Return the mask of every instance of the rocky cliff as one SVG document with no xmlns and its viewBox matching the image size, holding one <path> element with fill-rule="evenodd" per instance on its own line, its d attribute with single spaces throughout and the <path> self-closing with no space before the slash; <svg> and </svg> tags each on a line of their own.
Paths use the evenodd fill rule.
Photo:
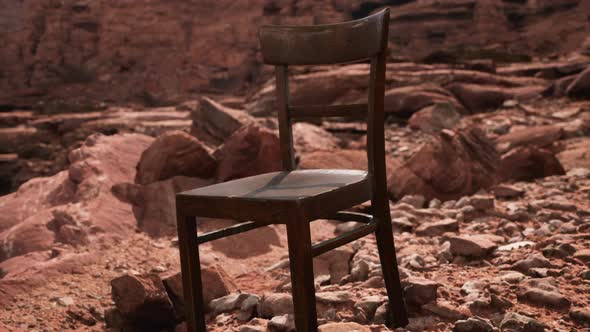
<svg viewBox="0 0 590 332">
<path fill-rule="evenodd" d="M 535 1 L 459 0 L 317 1 L 301 0 L 288 2 L 268 0 L 238 1 L 190 0 L 185 1 L 141 0 L 114 1 L 54 0 L 29 0 L 19 1 L 1 0 L 0 8 L 0 109 L 11 109 L 21 106 L 31 107 L 36 100 L 60 100 L 75 101 L 78 107 L 87 108 L 97 101 L 133 101 L 151 105 L 163 104 L 205 92 L 243 91 L 265 74 L 258 53 L 256 30 L 262 24 L 316 24 L 360 18 L 385 5 L 392 6 L 391 42 L 393 58 L 405 58 L 452 62 L 466 59 L 491 58 L 502 61 L 527 61 L 531 56 L 566 53 L 579 47 L 590 30 L 588 19 L 590 0 Z"/>
</svg>

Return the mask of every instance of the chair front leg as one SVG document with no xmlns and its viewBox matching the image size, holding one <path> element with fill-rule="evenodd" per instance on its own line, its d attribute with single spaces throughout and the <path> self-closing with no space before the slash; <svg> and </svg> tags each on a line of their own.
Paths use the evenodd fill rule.
<svg viewBox="0 0 590 332">
<path fill-rule="evenodd" d="M 177 208 L 177 225 L 181 263 L 181 268 L 185 309 L 187 327 L 187 331 L 192 332 L 206 332 L 206 327 L 204 315 L 205 310 L 203 302 L 200 263 L 197 239 L 196 218 L 185 215 Z"/>
<path fill-rule="evenodd" d="M 295 317 L 296 331 L 301 332 L 313 332 L 317 331 L 317 319 L 314 280 L 312 248 L 309 222 L 301 215 L 299 219 L 294 217 L 287 223 L 287 230 L 292 290 Z"/>
<path fill-rule="evenodd" d="M 374 217 L 378 219 L 376 233 L 377 243 L 384 280 L 386 286 L 391 314 L 392 322 L 394 327 L 403 327 L 409 323 L 400 280 L 395 248 L 388 202 L 382 203 L 373 201 L 373 211 Z"/>
</svg>

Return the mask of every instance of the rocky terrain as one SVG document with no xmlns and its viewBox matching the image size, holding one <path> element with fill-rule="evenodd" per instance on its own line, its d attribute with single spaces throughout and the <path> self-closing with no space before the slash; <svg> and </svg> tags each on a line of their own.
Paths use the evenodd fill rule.
<svg viewBox="0 0 590 332">
<path fill-rule="evenodd" d="M 242 2 L 78 1 L 0 1 L 0 41 L 5 41 L 0 66 L 0 170 L 0 331 L 185 331 L 174 212 L 174 192 L 280 169 L 272 69 L 259 65 L 255 29 L 261 23 L 321 23 L 360 17 L 383 5 L 377 2 L 345 1 Z M 386 145 L 392 218 L 410 324 L 401 331 L 581 331 L 590 328 L 590 78 L 589 2 L 585 1 L 453 1 L 393 1 L 391 52 L 386 79 Z M 293 331 L 286 234 L 282 226 L 270 226 L 200 246 L 210 331 Z M 387 331 L 387 302 L 374 238 L 369 236 L 314 259 L 320 331 Z M 363 122 L 339 120 L 294 124 L 294 138 L 299 168 L 366 168 L 366 128 Z M 331 104 L 358 102 L 365 98 L 368 64 L 292 69 L 292 104 Z M 358 226 L 355 222 L 313 221 L 312 240 L 320 241 Z M 199 233 L 233 224 L 230 220 L 202 219 Z M 363 212 L 370 207 L 365 204 L 353 209 Z"/>
</svg>

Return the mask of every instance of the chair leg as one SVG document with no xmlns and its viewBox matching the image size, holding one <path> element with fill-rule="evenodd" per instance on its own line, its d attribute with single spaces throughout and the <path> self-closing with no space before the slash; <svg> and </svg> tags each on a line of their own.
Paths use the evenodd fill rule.
<svg viewBox="0 0 590 332">
<path fill-rule="evenodd" d="M 287 230 L 289 253 L 292 290 L 295 318 L 296 331 L 301 332 L 317 332 L 317 319 L 314 280 L 311 244 L 310 228 L 307 220 L 291 220 L 287 225 Z"/>
<path fill-rule="evenodd" d="M 177 209 L 177 225 L 181 263 L 181 268 L 187 327 L 187 332 L 205 332 L 206 330 L 202 292 L 201 274 L 199 254 L 197 240 L 196 222 L 195 218 L 184 215 Z"/>
<path fill-rule="evenodd" d="M 384 280 L 388 295 L 392 321 L 394 327 L 402 327 L 408 324 L 408 319 L 401 286 L 395 248 L 391 223 L 391 217 L 389 211 L 389 205 L 381 204 L 386 206 L 375 206 L 374 213 L 378 219 L 376 234 L 377 243 Z"/>
</svg>

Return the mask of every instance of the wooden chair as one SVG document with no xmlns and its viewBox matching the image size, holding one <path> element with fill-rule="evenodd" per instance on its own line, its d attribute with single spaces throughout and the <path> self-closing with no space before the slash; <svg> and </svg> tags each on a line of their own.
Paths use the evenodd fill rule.
<svg viewBox="0 0 590 332">
<path fill-rule="evenodd" d="M 344 23 L 312 26 L 263 26 L 259 34 L 264 62 L 276 66 L 276 86 L 283 171 L 248 177 L 180 193 L 176 197 L 177 220 L 187 323 L 189 331 L 205 331 L 204 311 L 198 245 L 210 241 L 271 224 L 286 224 L 296 328 L 298 332 L 317 331 L 315 294 L 312 258 L 366 235 L 375 233 L 391 311 L 391 319 L 395 326 L 405 326 L 408 322 L 398 273 L 386 187 L 386 173 L 384 143 L 384 87 L 388 33 L 389 11 L 386 9 L 363 19 Z M 293 120 L 316 117 L 365 117 L 368 121 L 368 172 L 356 170 L 295 170 L 291 125 Z M 288 103 L 288 65 L 313 65 L 342 63 L 370 59 L 370 70 L 368 104 L 328 106 L 295 106 Z M 359 228 L 329 240 L 312 244 L 310 234 L 310 222 L 321 218 L 366 223 Z M 225 229 L 213 231 L 197 237 L 196 217 L 212 217 L 246 221 Z M 372 215 L 342 211 L 371 199 Z"/>
</svg>

